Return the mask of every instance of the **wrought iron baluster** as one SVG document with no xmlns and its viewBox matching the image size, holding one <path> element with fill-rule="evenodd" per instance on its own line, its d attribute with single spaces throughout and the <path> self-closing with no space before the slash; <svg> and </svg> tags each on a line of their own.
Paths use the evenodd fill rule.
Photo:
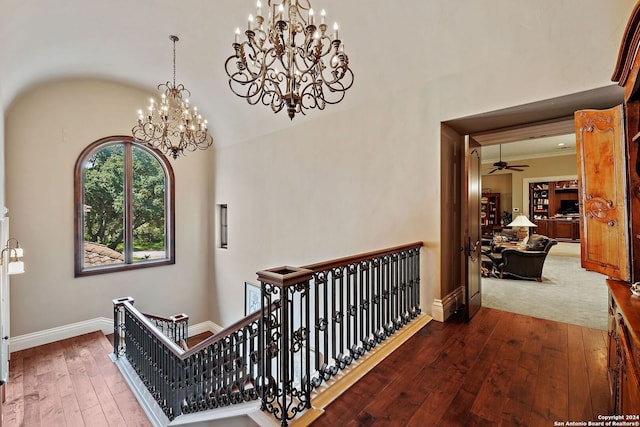
<svg viewBox="0 0 640 427">
<path fill-rule="evenodd" d="M 320 377 L 322 378 L 322 374 L 321 372 L 323 369 L 322 365 L 322 361 L 320 355 L 324 349 L 320 345 L 320 338 L 322 333 L 320 325 L 321 314 L 320 307 L 320 294 L 319 290 L 322 285 L 318 280 L 318 274 L 314 274 L 313 278 L 314 300 L 314 318 L 312 323 L 314 326 L 312 330 L 315 336 L 315 349 L 316 353 L 315 362 L 315 367 L 316 371 L 320 373 Z"/>
<path fill-rule="evenodd" d="M 365 294 L 363 302 L 363 309 L 365 313 L 363 318 L 365 323 L 365 333 L 364 337 L 365 343 L 365 347 L 368 351 L 370 339 L 372 335 L 373 314 L 372 297 L 372 291 L 373 275 L 372 273 L 373 265 L 371 261 L 367 261 L 367 266 L 365 273 L 366 282 L 362 285 L 365 291 Z"/>
<path fill-rule="evenodd" d="M 355 276 L 353 263 L 346 267 L 347 274 L 346 287 L 345 319 L 346 334 L 345 347 L 349 353 L 349 357 L 352 358 L 353 356 L 351 349 L 353 348 L 352 341 L 354 333 L 355 319 L 354 307 L 352 305 L 352 299 L 355 289 L 354 276 Z"/>
<path fill-rule="evenodd" d="M 376 272 L 376 295 L 374 295 L 374 304 L 376 304 L 376 313 L 377 313 L 375 330 L 377 343 L 382 340 L 381 330 L 384 323 L 383 296 L 383 271 L 384 267 L 381 258 L 377 259 Z"/>
<path fill-rule="evenodd" d="M 400 262 L 398 254 L 394 254 L 390 256 L 392 260 L 391 269 L 391 279 L 390 284 L 391 292 L 390 305 L 391 313 L 390 317 L 392 329 L 393 332 L 397 330 L 400 326 L 399 317 L 399 309 L 398 305 L 399 299 L 399 262 Z"/>
<path fill-rule="evenodd" d="M 329 349 L 330 341 L 328 336 L 329 332 L 328 326 L 330 317 L 329 316 L 329 308 L 330 304 L 329 297 L 329 278 L 327 272 L 323 272 L 324 276 L 323 291 L 323 319 L 322 321 L 324 328 L 322 331 L 323 335 L 324 346 L 323 346 L 325 361 L 325 372 L 330 362 L 329 360 L 330 354 Z"/>
</svg>

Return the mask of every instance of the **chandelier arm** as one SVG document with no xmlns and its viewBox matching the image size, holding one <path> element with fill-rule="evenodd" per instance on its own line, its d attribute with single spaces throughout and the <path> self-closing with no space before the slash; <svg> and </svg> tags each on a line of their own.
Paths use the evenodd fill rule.
<svg viewBox="0 0 640 427">
<path fill-rule="evenodd" d="M 247 67 L 243 65 L 247 63 L 244 61 L 236 62 L 237 57 L 235 55 L 228 58 L 225 66 L 225 70 L 230 78 L 229 83 L 231 89 L 236 95 L 246 99 L 251 104 L 255 104 L 261 100 L 266 105 L 270 105 L 271 101 L 266 99 L 273 93 L 277 98 L 281 98 L 279 91 L 271 89 L 265 89 L 265 83 L 268 81 L 276 82 L 273 86 L 278 89 L 278 75 L 271 68 L 276 58 L 274 51 L 272 49 L 259 55 L 260 57 L 253 62 L 260 65 L 260 70 L 257 72 L 253 72 Z M 238 70 L 232 71 L 234 64 Z"/>
<path fill-rule="evenodd" d="M 283 81 L 284 77 L 283 72 L 277 72 L 272 69 L 270 69 L 265 72 L 265 79 L 263 88 L 264 90 L 261 99 L 264 105 L 270 106 L 274 112 L 280 111 L 284 105 L 284 98 L 279 84 Z"/>
</svg>

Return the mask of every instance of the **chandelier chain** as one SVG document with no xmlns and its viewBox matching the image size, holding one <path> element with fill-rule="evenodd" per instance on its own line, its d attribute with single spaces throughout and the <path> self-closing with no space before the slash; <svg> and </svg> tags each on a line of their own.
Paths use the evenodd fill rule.
<svg viewBox="0 0 640 427">
<path fill-rule="evenodd" d="M 171 35 L 171 39 L 173 42 L 173 84 L 175 88 L 176 74 L 176 41 L 178 41 L 179 40 L 177 36 L 176 36 Z"/>
</svg>

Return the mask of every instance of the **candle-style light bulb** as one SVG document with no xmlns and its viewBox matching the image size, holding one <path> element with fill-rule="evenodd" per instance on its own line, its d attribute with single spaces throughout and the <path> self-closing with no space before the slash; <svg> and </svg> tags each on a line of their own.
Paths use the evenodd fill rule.
<svg viewBox="0 0 640 427">
<path fill-rule="evenodd" d="M 235 31 L 235 43 L 239 43 L 240 30 L 238 26 Z"/>
<path fill-rule="evenodd" d="M 338 26 L 337 22 L 334 22 L 333 28 L 334 32 L 334 40 L 338 40 Z"/>
<path fill-rule="evenodd" d="M 260 0 L 258 0 L 256 5 L 257 9 L 257 15 L 255 16 L 262 16 L 262 5 Z"/>
<path fill-rule="evenodd" d="M 252 30 L 254 19 L 252 14 L 250 14 L 248 18 L 248 30 Z"/>
<path fill-rule="evenodd" d="M 313 25 L 314 23 L 314 12 L 312 8 L 310 8 L 308 13 L 309 19 L 309 25 Z"/>
<path fill-rule="evenodd" d="M 322 9 L 321 12 L 321 24 L 325 24 L 325 21 L 326 13 L 324 9 Z"/>
</svg>

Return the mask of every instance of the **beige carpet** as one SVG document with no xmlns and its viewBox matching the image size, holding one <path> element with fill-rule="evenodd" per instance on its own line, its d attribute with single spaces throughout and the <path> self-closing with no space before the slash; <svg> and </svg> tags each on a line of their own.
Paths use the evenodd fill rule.
<svg viewBox="0 0 640 427">
<path fill-rule="evenodd" d="M 483 278 L 481 286 L 482 305 L 491 308 L 567 323 L 603 330 L 607 330 L 607 286 L 603 275 L 584 270 L 580 265 L 579 244 L 569 243 L 560 243 L 551 249 L 543 268 L 543 282 L 509 279 Z"/>
<path fill-rule="evenodd" d="M 580 244 L 578 243 L 558 242 L 558 244 L 552 247 L 550 254 L 552 253 L 555 256 L 570 256 L 580 258 Z"/>
</svg>

